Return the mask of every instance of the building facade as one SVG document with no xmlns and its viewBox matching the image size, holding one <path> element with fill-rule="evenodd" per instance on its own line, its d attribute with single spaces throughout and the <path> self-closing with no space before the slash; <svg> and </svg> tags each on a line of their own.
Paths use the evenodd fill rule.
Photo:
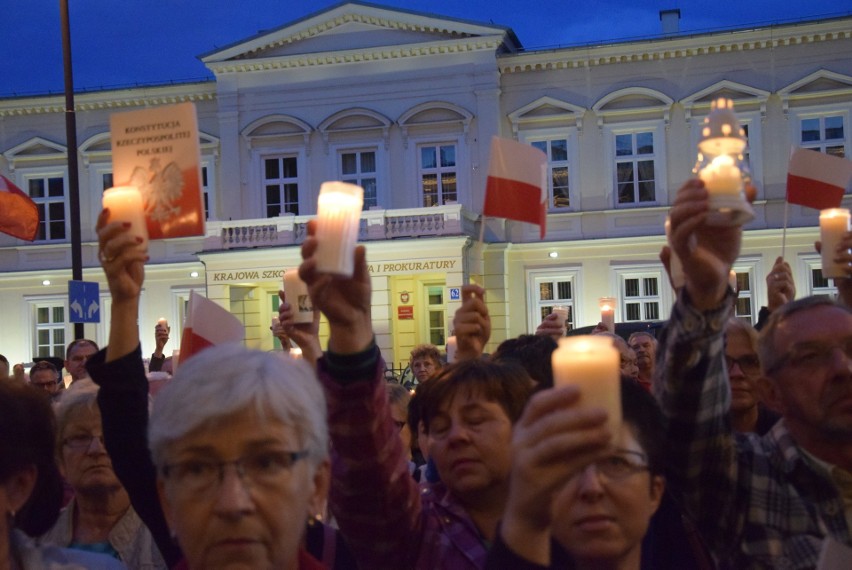
<svg viewBox="0 0 852 570">
<path fill-rule="evenodd" d="M 413 344 L 445 342 L 458 301 L 455 290 L 470 281 L 484 285 L 493 322 L 492 344 L 531 330 L 554 305 L 568 305 L 575 328 L 599 321 L 598 297 L 616 297 L 616 321 L 666 319 L 674 298 L 657 255 L 665 240 L 662 224 L 679 185 L 692 175 L 700 124 L 717 95 L 731 97 L 748 135 L 750 166 L 759 191 L 736 270 L 741 291 L 737 314 L 753 321 L 766 297 L 764 276 L 782 251 L 783 226 L 787 225 L 784 254 L 793 267 L 799 294 L 832 293 L 833 283 L 822 278 L 813 242 L 818 238 L 818 211 L 785 205 L 786 164 L 792 148 L 800 146 L 849 157 L 852 83 L 852 17 L 759 28 L 543 51 L 526 51 L 510 28 L 349 2 L 201 56 L 215 81 L 84 93 L 76 95 L 85 280 L 102 281 L 93 229 L 103 190 L 111 185 L 110 113 L 173 102 L 194 101 L 198 111 L 207 222 L 205 237 L 152 241 L 140 318 L 145 352 L 153 350 L 153 328 L 159 316 L 180 324 L 190 290 L 200 291 L 233 311 L 246 325 L 248 346 L 275 349 L 268 327 L 276 308 L 282 270 L 300 263 L 299 247 L 323 180 L 345 180 L 366 189 L 360 239 L 366 244 L 374 288 L 373 315 L 379 345 L 390 362 L 405 361 Z M 16 362 L 56 352 L 69 340 L 67 288 L 71 264 L 63 98 L 51 96 L 0 99 L 0 171 L 33 196 L 44 216 L 38 241 L 32 244 L 0 235 L 0 312 L 8 323 L 0 332 L 0 351 Z M 491 137 L 511 137 L 546 151 L 550 176 L 547 236 L 540 241 L 537 226 L 480 217 Z M 86 325 L 86 335 L 105 344 L 109 324 Z M 108 316 L 109 298 L 102 285 L 102 316 Z M 173 347 L 179 346 L 179 327 L 173 325 Z"/>
</svg>

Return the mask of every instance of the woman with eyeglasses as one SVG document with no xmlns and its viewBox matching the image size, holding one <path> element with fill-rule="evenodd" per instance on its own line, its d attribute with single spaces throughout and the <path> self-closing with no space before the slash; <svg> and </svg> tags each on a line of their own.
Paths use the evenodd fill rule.
<svg viewBox="0 0 852 570">
<path fill-rule="evenodd" d="M 757 331 L 750 325 L 733 316 L 726 324 L 725 333 L 725 357 L 731 391 L 731 403 L 729 413 L 732 427 L 736 431 L 746 433 L 751 432 L 761 435 L 766 434 L 782 416 L 770 409 L 763 403 L 759 386 L 761 375 L 761 368 L 757 348 Z"/>
<path fill-rule="evenodd" d="M 61 478 L 54 459 L 55 421 L 49 400 L 44 391 L 20 383 L 0 382 L 0 568 L 18 570 L 109 570 L 125 568 L 123 564 L 113 558 L 97 554 L 38 544 L 32 538 L 46 531 L 57 520 L 63 495 Z"/>
<path fill-rule="evenodd" d="M 693 553 L 693 546 L 688 546 L 685 555 L 666 552 L 648 535 L 652 519 L 663 501 L 665 489 L 662 415 L 653 397 L 635 382 L 622 381 L 623 424 L 606 445 L 587 446 L 585 467 L 577 467 L 581 427 L 594 414 L 604 411 L 572 407 L 580 397 L 573 387 L 565 387 L 539 392 L 529 403 L 513 439 L 514 461 L 509 502 L 501 526 L 499 537 L 489 556 L 488 570 L 514 570 L 554 568 L 636 570 L 707 567 L 708 562 Z M 680 513 L 670 504 L 675 521 L 659 521 L 668 528 L 655 529 L 669 549 L 683 548 L 677 542 L 690 542 L 690 538 L 679 525 Z"/>
<path fill-rule="evenodd" d="M 149 422 L 147 381 L 144 371 L 137 322 L 147 251 L 138 249 L 139 240 L 130 233 L 128 225 L 109 221 L 105 210 L 98 219 L 99 256 L 112 296 L 109 345 L 86 363 L 93 380 L 101 386 L 97 399 L 103 414 L 105 444 L 112 454 L 116 470 L 141 518 L 149 527 L 171 569 L 238 568 L 301 570 L 354 568 L 345 546 L 334 531 L 316 520 L 324 502 L 329 477 L 328 444 L 324 398 L 309 364 L 276 354 L 252 351 L 239 346 L 217 346 L 184 361 L 170 384 L 157 394 Z"/>
<path fill-rule="evenodd" d="M 106 554 L 124 562 L 128 567 L 141 570 L 163 569 L 167 566 L 150 533 L 132 507 L 127 493 L 113 470 L 111 459 L 104 446 L 100 412 L 97 402 L 97 387 L 88 379 L 83 378 L 63 392 L 56 409 L 57 431 L 56 456 L 62 473 L 75 495 L 63 510 L 54 526 L 38 540 L 42 543 Z"/>
</svg>

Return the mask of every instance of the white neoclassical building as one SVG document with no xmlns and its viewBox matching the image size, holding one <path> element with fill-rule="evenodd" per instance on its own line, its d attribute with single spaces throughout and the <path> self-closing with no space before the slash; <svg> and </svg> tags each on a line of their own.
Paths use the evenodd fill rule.
<svg viewBox="0 0 852 570">
<path fill-rule="evenodd" d="M 736 269 L 741 290 L 737 313 L 753 320 L 765 298 L 764 276 L 782 249 L 786 167 L 791 148 L 802 146 L 849 157 L 852 94 L 852 17 L 696 35 L 666 34 L 656 39 L 528 52 L 510 28 L 352 2 L 296 21 L 200 56 L 215 76 L 214 81 L 82 93 L 76 95 L 85 280 L 102 281 L 93 229 L 103 189 L 112 183 L 108 116 L 115 111 L 192 100 L 198 108 L 207 217 L 206 236 L 152 242 L 140 320 L 146 353 L 153 349 L 153 328 L 158 316 L 179 324 L 190 290 L 203 292 L 239 316 L 247 326 L 247 345 L 273 350 L 268 324 L 276 308 L 282 268 L 296 266 L 307 220 L 315 213 L 319 185 L 326 180 L 347 180 L 365 187 L 366 202 L 361 228 L 373 278 L 375 328 L 387 361 L 404 361 L 412 345 L 423 342 L 443 343 L 456 306 L 455 290 L 470 280 L 484 285 L 494 325 L 492 343 L 532 330 L 553 305 L 570 305 L 573 327 L 597 323 L 599 296 L 617 298 L 616 321 L 665 319 L 674 299 L 657 256 L 664 241 L 663 222 L 678 186 L 692 174 L 700 123 L 717 95 L 731 97 L 748 134 L 750 166 L 760 191 Z M 31 244 L 0 235 L 0 352 L 16 362 L 59 351 L 70 339 L 66 282 L 71 278 L 63 98 L 48 96 L 0 99 L 0 171 L 30 193 L 44 214 L 39 240 Z M 540 241 L 537 226 L 487 219 L 484 244 L 478 241 L 490 139 L 497 134 L 534 145 L 548 153 L 550 173 L 548 235 Z M 817 211 L 792 205 L 787 212 L 786 255 L 793 267 L 800 295 L 832 291 L 832 283 L 822 278 L 813 245 L 818 233 Z M 108 324 L 86 325 L 86 335 L 105 343 Z M 102 311 L 108 315 L 109 300 L 102 285 Z"/>
</svg>

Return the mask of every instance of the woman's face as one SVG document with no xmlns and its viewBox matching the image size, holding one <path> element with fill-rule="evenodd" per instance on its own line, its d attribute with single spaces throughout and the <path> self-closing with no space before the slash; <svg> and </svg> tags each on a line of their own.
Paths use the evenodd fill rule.
<svg viewBox="0 0 852 570">
<path fill-rule="evenodd" d="M 664 488 L 664 479 L 659 476 L 652 476 L 647 469 L 647 461 L 643 449 L 625 423 L 615 440 L 608 458 L 589 466 L 573 478 L 557 497 L 554 506 L 553 536 L 578 560 L 614 561 L 635 555 L 638 567 L 641 544 L 651 517 L 658 507 Z"/>
<path fill-rule="evenodd" d="M 327 490 L 327 469 L 313 469 L 310 458 L 297 455 L 304 450 L 293 428 L 269 417 L 262 420 L 254 410 L 248 409 L 207 426 L 197 428 L 167 448 L 165 456 L 166 472 L 159 480 L 160 497 L 165 513 L 191 568 L 217 569 L 223 568 L 287 569 L 296 567 L 299 544 L 312 507 Z"/>
<path fill-rule="evenodd" d="M 100 411 L 96 408 L 80 407 L 71 412 L 62 433 L 60 454 L 62 472 L 71 487 L 79 493 L 123 492 L 123 488 L 115 473 L 103 443 L 103 434 Z"/>
</svg>

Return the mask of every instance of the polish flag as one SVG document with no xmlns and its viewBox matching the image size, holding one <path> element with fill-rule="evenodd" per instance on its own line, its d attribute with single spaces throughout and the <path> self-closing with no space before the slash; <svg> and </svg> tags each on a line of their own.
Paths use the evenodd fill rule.
<svg viewBox="0 0 852 570">
<path fill-rule="evenodd" d="M 840 206 L 842 198 L 849 187 L 849 183 L 852 178 L 852 161 L 808 149 L 799 148 L 791 156 L 788 168 L 787 185 L 787 202 L 819 209 L 835 208 Z"/>
<path fill-rule="evenodd" d="M 37 206 L 29 196 L 4 176 L 0 174 L 0 231 L 12 236 L 23 240 L 32 241 L 36 238 L 39 226 L 39 215 Z"/>
<path fill-rule="evenodd" d="M 190 295 L 186 317 L 181 339 L 179 360 L 182 364 L 189 358 L 207 348 L 215 345 L 232 342 L 241 342 L 245 337 L 245 327 L 235 316 L 214 302 L 201 295 L 197 294 L 193 291 Z"/>
<path fill-rule="evenodd" d="M 546 230 L 547 174 L 547 158 L 544 152 L 534 147 L 508 139 L 493 136 L 483 211 L 484 216 L 499 217 L 536 224 L 540 226 L 540 238 L 544 238 Z"/>
</svg>

